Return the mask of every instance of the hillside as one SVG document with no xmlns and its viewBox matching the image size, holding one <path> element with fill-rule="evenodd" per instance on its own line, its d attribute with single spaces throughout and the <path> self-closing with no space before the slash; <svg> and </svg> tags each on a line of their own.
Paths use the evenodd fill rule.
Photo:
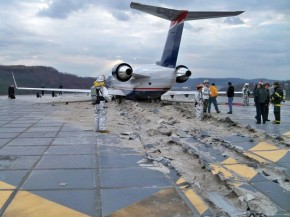
<svg viewBox="0 0 290 217">
<path fill-rule="evenodd" d="M 27 87 L 33 87 L 37 88 L 43 86 L 53 88 L 58 88 L 61 83 L 64 88 L 68 88 L 89 89 L 95 80 L 95 78 L 87 77 L 79 77 L 75 75 L 60 72 L 55 69 L 51 67 L 39 66 L 25 66 L 21 65 L 11 66 L 6 66 L 0 65 L 0 95 L 6 95 L 8 86 L 13 83 L 12 72 L 14 73 L 18 86 Z M 37 91 L 28 91 L 18 90 L 16 94 L 25 94 L 34 93 Z"/>
</svg>

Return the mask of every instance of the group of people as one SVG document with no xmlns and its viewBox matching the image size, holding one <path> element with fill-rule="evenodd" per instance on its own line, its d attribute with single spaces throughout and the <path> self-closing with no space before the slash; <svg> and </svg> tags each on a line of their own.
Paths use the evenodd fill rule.
<svg viewBox="0 0 290 217">
<path fill-rule="evenodd" d="M 256 108 L 256 115 L 255 117 L 257 121 L 256 123 L 259 124 L 263 123 L 264 124 L 268 121 L 270 121 L 268 117 L 269 115 L 269 106 L 271 102 L 274 108 L 274 112 L 275 120 L 271 123 L 276 124 L 280 124 L 281 120 L 281 103 L 283 100 L 283 92 L 280 87 L 280 83 L 276 81 L 273 84 L 273 94 L 270 93 L 270 83 L 268 82 L 263 83 L 261 82 L 257 83 L 253 91 L 254 100 Z M 218 91 L 213 82 L 209 87 L 209 80 L 204 80 L 203 84 L 197 84 L 197 92 L 195 98 L 196 117 L 203 120 L 204 114 L 211 112 L 211 104 L 213 104 L 217 113 L 220 113 L 217 102 Z M 233 101 L 235 93 L 235 89 L 231 82 L 228 82 L 228 88 L 226 94 L 227 94 L 229 110 L 226 114 L 233 114 Z M 243 101 L 245 106 L 249 106 L 249 98 L 251 93 L 248 82 L 247 84 L 246 82 L 242 90 L 243 96 Z"/>
<path fill-rule="evenodd" d="M 276 81 L 276 82 L 273 83 L 273 92 L 271 95 L 270 90 L 270 83 L 265 81 L 264 85 L 262 82 L 257 83 L 253 91 L 255 105 L 256 107 L 256 115 L 255 117 L 257 121 L 256 123 L 259 124 L 263 123 L 264 125 L 267 121 L 271 121 L 268 119 L 269 111 L 269 107 L 270 103 L 272 103 L 274 108 L 274 112 L 275 120 L 271 123 L 276 124 L 280 124 L 281 122 L 281 103 L 283 100 L 283 92 L 281 88 L 280 87 L 280 83 Z"/>
<path fill-rule="evenodd" d="M 216 87 L 215 88 L 215 83 L 212 83 L 210 86 L 208 80 L 204 80 L 203 84 L 198 84 L 197 87 L 197 92 L 195 98 L 196 116 L 201 119 L 205 116 L 203 115 L 208 112 L 209 114 L 211 111 L 211 104 L 213 104 L 217 113 L 220 113 L 217 102 L 218 91 Z"/>
</svg>

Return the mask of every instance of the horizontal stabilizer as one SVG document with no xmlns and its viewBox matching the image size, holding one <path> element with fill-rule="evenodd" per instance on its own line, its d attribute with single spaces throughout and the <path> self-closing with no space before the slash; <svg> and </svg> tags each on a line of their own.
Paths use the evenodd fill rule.
<svg viewBox="0 0 290 217">
<path fill-rule="evenodd" d="M 188 10 L 178 10 L 172 9 L 153 6 L 141 4 L 133 2 L 131 2 L 130 7 L 133 9 L 139 10 L 146 13 L 171 21 L 175 20 L 182 12 L 186 11 Z M 238 15 L 244 12 L 245 11 L 229 11 L 225 12 L 207 11 L 189 11 L 187 16 L 185 20 L 195 20 L 213 18 L 225 17 Z"/>
</svg>

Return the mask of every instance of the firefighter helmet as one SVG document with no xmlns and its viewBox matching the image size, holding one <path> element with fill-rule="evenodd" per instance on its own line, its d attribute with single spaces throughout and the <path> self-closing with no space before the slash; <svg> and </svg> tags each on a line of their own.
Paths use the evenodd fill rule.
<svg viewBox="0 0 290 217">
<path fill-rule="evenodd" d="M 197 86 L 197 90 L 204 87 L 203 86 L 202 84 L 198 84 Z"/>
</svg>

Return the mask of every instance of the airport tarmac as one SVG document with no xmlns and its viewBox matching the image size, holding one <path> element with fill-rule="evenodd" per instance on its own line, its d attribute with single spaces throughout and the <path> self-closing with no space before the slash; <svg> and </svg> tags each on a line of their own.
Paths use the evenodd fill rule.
<svg viewBox="0 0 290 217">
<path fill-rule="evenodd" d="M 6 217 L 39 216 L 182 216 L 216 216 L 207 201 L 203 200 L 174 169 L 155 163 L 159 160 L 148 160 L 148 153 L 143 143 L 133 137 L 125 140 L 120 137 L 131 137 L 130 133 L 122 135 L 112 131 L 107 134 L 101 134 L 94 132 L 93 128 L 63 119 L 55 115 L 55 111 L 60 108 L 56 105 L 63 100 L 68 101 L 88 101 L 88 96 L 72 96 L 64 99 L 58 98 L 53 101 L 49 98 L 37 99 L 33 96 L 17 96 L 17 100 L 10 100 L 5 97 L 0 97 L 0 197 L 1 215 Z M 288 142 L 290 135 L 290 117 L 289 104 L 285 103 L 282 109 L 282 125 L 267 124 L 258 126 L 254 122 L 254 107 L 234 106 L 234 115 L 226 115 L 228 105 L 219 105 L 222 112 L 216 118 L 230 117 L 233 121 L 267 133 L 270 137 L 283 139 L 283 148 L 274 144 L 256 144 L 243 137 L 231 136 L 220 138 L 228 146 L 237 150 L 248 158 L 262 164 L 272 165 L 282 170 L 286 177 L 289 171 L 290 159 Z M 238 177 L 245 174 L 239 174 L 240 169 L 246 172 L 242 183 L 238 187 L 252 188 L 266 195 L 270 194 L 269 198 L 278 208 L 277 214 L 271 216 L 289 216 L 290 198 L 288 189 L 260 176 L 260 173 L 254 172 L 244 164 L 239 163 L 227 156 L 208 149 L 209 154 L 215 152 L 217 161 L 210 158 L 203 158 L 205 163 L 214 168 L 211 172 L 222 174 L 219 170 L 221 165 Z M 204 146 L 192 146 L 197 142 L 184 138 L 187 143 L 191 144 L 192 152 L 202 156 Z M 217 199 L 220 195 L 212 193 L 209 198 Z M 128 132 L 133 130 L 124 126 L 123 132 Z M 243 211 L 237 209 L 232 212 L 239 213 Z M 229 205 L 225 203 L 220 206 Z"/>
</svg>

